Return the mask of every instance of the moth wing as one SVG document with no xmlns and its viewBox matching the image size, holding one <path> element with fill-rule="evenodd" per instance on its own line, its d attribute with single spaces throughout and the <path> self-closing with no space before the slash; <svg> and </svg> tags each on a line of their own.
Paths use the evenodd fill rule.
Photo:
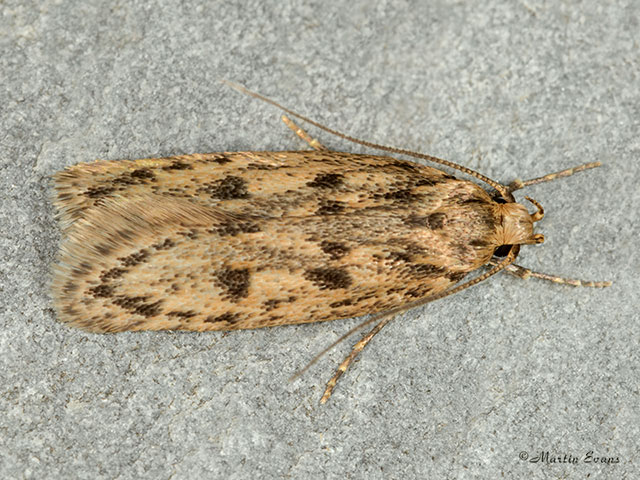
<svg viewBox="0 0 640 480">
<path fill-rule="evenodd" d="M 95 206 L 100 206 L 105 199 L 122 197 L 139 196 L 150 192 L 171 195 L 184 189 L 185 185 L 193 184 L 191 179 L 204 171 L 205 176 L 216 176 L 216 170 L 225 171 L 225 165 L 231 162 L 225 153 L 210 153 L 168 157 L 131 160 L 98 160 L 71 166 L 57 173 L 52 177 L 54 186 L 54 196 L 52 200 L 57 210 L 57 217 L 63 231 L 69 228 L 74 222 L 82 217 Z"/>
<path fill-rule="evenodd" d="M 453 178 L 436 169 L 393 158 L 324 151 L 320 152 L 231 152 L 199 154 L 162 158 L 108 161 L 102 160 L 72 166 L 54 175 L 54 203 L 63 232 L 90 210 L 109 198 L 128 197 L 152 193 L 170 198 L 198 199 L 201 203 L 221 208 L 227 212 L 256 213 L 272 216 L 311 214 L 314 206 L 335 209 L 338 204 L 330 198 L 337 190 L 341 193 L 341 199 L 360 208 L 381 208 L 383 203 L 405 211 L 416 206 L 395 202 L 393 198 L 382 198 L 385 193 L 399 197 L 409 190 L 435 184 L 443 185 Z M 419 207 L 427 210 L 438 200 L 427 196 L 421 200 Z"/>
<path fill-rule="evenodd" d="M 414 245 L 375 241 L 376 235 L 398 225 L 382 223 L 380 218 L 366 218 L 311 215 L 292 218 L 243 216 L 183 199 L 170 199 L 150 194 L 132 197 L 107 199 L 72 225 L 62 243 L 60 259 L 54 271 L 53 288 L 54 303 L 62 321 L 91 331 L 102 332 L 151 329 L 222 330 L 302 323 L 355 316 L 396 307 L 410 300 L 441 291 L 457 281 L 445 267 L 406 257 L 408 250 L 416 254 Z"/>
<path fill-rule="evenodd" d="M 68 228 L 62 241 L 58 260 L 53 272 L 52 289 L 54 304 L 61 320 L 92 331 L 115 331 L 132 329 L 153 318 L 157 329 L 174 328 L 182 319 L 188 318 L 189 304 L 206 304 L 222 291 L 205 291 L 206 281 L 200 289 L 203 298 L 180 296 L 180 285 L 196 287 L 200 276 L 207 273 L 191 268 L 198 258 L 208 260 L 215 245 L 194 241 L 196 236 L 217 229 L 226 230 L 231 225 L 242 225 L 242 219 L 214 207 L 201 205 L 184 199 L 170 199 L 151 194 L 127 198 L 117 197 L 106 199 L 98 206 L 89 210 Z M 165 323 L 158 320 L 160 312 L 164 312 Z"/>
</svg>

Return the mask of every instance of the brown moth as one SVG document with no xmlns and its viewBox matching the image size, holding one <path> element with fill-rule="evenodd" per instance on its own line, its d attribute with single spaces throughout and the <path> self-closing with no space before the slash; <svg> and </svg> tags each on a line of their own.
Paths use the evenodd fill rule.
<svg viewBox="0 0 640 480">
<path fill-rule="evenodd" d="M 62 321 L 95 333 L 137 330 L 232 330 L 314 322 L 376 314 L 368 323 L 379 322 L 371 333 L 359 342 L 328 385 L 323 401 L 330 396 L 336 380 L 371 338 L 399 312 L 454 293 L 504 269 L 520 276 L 532 275 L 564 283 L 606 287 L 609 282 L 583 282 L 542 275 L 512 264 L 521 245 L 544 241 L 533 230 L 533 224 L 544 216 L 540 204 L 533 215 L 512 197 L 512 190 L 600 165 L 595 163 L 506 187 L 467 169 L 430 156 L 416 155 L 467 172 L 489 183 L 496 191 L 492 195 L 473 182 L 457 178 L 441 170 L 397 158 L 329 151 L 285 118 L 286 123 L 311 144 L 315 151 L 269 152 L 227 152 L 135 160 L 99 161 L 72 166 L 54 176 L 55 200 L 63 236 L 52 285 L 55 308 Z M 488 264 L 493 268 L 463 285 L 455 286 L 470 273 Z M 388 148 L 395 153 L 412 153 Z"/>
</svg>

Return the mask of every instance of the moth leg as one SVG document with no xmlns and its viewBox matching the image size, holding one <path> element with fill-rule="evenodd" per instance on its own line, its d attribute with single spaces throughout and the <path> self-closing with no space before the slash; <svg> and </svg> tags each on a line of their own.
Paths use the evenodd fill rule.
<svg viewBox="0 0 640 480">
<path fill-rule="evenodd" d="M 290 119 L 286 115 L 282 115 L 281 119 L 291 130 L 303 140 L 309 144 L 313 149 L 321 151 L 322 150 L 329 150 L 317 140 L 309 136 L 308 133 L 298 126 Z"/>
<path fill-rule="evenodd" d="M 611 286 L 612 282 L 608 281 L 601 282 L 591 281 L 585 281 L 576 279 L 566 278 L 534 271 L 524 267 L 515 264 L 511 264 L 504 268 L 506 272 L 525 280 L 531 277 L 533 277 L 549 281 L 560 284 L 565 284 L 582 287 L 589 287 L 602 288 Z M 490 264 L 496 264 L 493 260 Z"/>
<path fill-rule="evenodd" d="M 585 170 L 601 166 L 601 162 L 591 162 L 568 169 L 553 173 L 537 178 L 524 181 L 517 179 L 508 186 L 509 192 L 513 192 L 528 186 L 540 183 L 548 182 L 559 178 L 566 177 Z"/>
<path fill-rule="evenodd" d="M 351 352 L 340 365 L 332 378 L 328 382 L 324 393 L 320 401 L 323 404 L 330 398 L 338 380 L 346 371 L 350 365 L 357 356 L 380 330 L 396 316 L 395 314 L 386 316 L 365 336 L 357 343 L 354 346 Z"/>
</svg>

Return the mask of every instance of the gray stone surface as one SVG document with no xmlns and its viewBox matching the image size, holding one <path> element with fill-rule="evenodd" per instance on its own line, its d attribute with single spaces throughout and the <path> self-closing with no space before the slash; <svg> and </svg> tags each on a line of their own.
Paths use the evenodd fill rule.
<svg viewBox="0 0 640 480">
<path fill-rule="evenodd" d="M 640 70 L 638 2 L 453 1 L 341 2 L 190 2 L 10 1 L 0 2 L 0 423 L 0 478 L 587 478 L 639 478 L 640 399 L 638 213 L 640 206 Z M 221 85 L 220 78 L 238 81 L 329 125 L 365 139 L 426 152 L 462 163 L 502 182 L 532 177 L 598 159 L 605 167 L 553 183 L 532 187 L 527 193 L 546 206 L 547 216 L 538 228 L 548 239 L 544 245 L 524 248 L 519 263 L 547 272 L 581 278 L 614 280 L 612 289 L 582 289 L 501 275 L 467 291 L 403 315 L 378 336 L 340 383 L 328 405 L 317 405 L 325 383 L 352 344 L 344 342 L 295 383 L 287 378 L 358 320 L 222 334 L 138 333 L 95 336 L 57 323 L 48 299 L 48 277 L 59 237 L 50 206 L 48 177 L 63 167 L 96 158 L 117 159 L 224 150 L 279 150 L 305 148 L 280 122 L 278 110 Z M 362 152 L 362 148 L 312 130 L 331 148 Z M 584 463 L 588 452 L 620 460 L 616 464 Z M 548 461 L 532 463 L 519 455 L 533 457 L 549 451 Z"/>
</svg>

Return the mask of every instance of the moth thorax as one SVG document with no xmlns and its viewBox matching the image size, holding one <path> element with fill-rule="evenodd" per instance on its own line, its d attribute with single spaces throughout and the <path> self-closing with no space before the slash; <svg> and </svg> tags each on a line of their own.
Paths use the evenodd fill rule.
<svg viewBox="0 0 640 480">
<path fill-rule="evenodd" d="M 501 220 L 496 230 L 496 236 L 495 240 L 497 245 L 513 245 L 543 243 L 544 239 L 543 235 L 539 234 L 534 234 L 533 227 L 534 222 L 539 220 L 542 216 L 541 207 L 539 207 L 539 211 L 533 214 L 529 213 L 525 206 L 517 203 L 496 204 L 498 216 Z"/>
</svg>

